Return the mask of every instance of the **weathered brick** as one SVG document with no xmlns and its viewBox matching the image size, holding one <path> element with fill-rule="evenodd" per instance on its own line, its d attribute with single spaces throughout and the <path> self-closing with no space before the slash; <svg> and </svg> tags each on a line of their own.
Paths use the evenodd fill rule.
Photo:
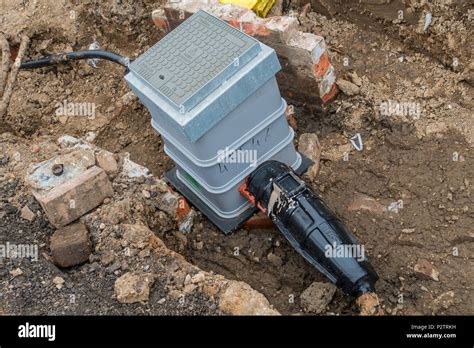
<svg viewBox="0 0 474 348">
<path fill-rule="evenodd" d="M 111 197 L 113 194 L 113 189 L 107 175 L 104 170 L 96 166 L 94 166 L 73 178 L 45 192 L 34 192 L 35 197 L 41 205 L 51 224 L 57 227 L 62 227 L 77 219 L 86 213 L 100 205 L 106 197 Z"/>
<path fill-rule="evenodd" d="M 54 263 L 61 267 L 69 267 L 80 264 L 87 261 L 92 251 L 92 246 L 87 229 L 83 223 L 79 222 L 61 228 L 56 231 L 51 238 L 50 243 L 50 247 Z"/>
</svg>

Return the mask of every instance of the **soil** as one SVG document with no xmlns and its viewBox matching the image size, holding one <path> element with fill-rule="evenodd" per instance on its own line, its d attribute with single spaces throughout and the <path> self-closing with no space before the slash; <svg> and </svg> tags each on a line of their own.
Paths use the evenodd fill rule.
<svg viewBox="0 0 474 348">
<path fill-rule="evenodd" d="M 300 19 L 303 30 L 325 36 L 338 77 L 354 81 L 353 72 L 361 78 L 360 94 L 349 97 L 341 93 L 325 113 L 314 113 L 303 105 L 295 105 L 298 124 L 297 134 L 317 133 L 323 150 L 320 172 L 312 185 L 362 242 L 379 276 L 377 292 L 387 314 L 474 314 L 474 220 L 472 187 L 474 175 L 472 143 L 474 139 L 473 88 L 467 81 L 472 51 L 472 11 L 463 4 L 417 6 L 415 1 L 393 1 L 386 8 L 366 1 L 315 1 L 311 2 L 315 11 Z M 148 167 L 159 178 L 174 165 L 164 153 L 160 136 L 150 127 L 150 113 L 130 93 L 123 79 L 123 68 L 108 62 L 100 62 L 97 70 L 81 61 L 73 64 L 20 72 L 6 120 L 0 127 L 0 132 L 11 131 L 28 142 L 38 143 L 42 136 L 59 136 L 65 134 L 83 137 L 93 134 L 95 144 L 112 152 L 129 152 L 132 160 Z M 3 0 L 10 16 L 0 19 L 0 28 L 14 46 L 19 44 L 18 28 L 32 35 L 28 58 L 38 58 L 48 54 L 85 48 L 95 40 L 104 48 L 134 58 L 158 41 L 162 34 L 153 26 L 150 13 L 160 5 L 155 1 L 122 1 L 120 5 L 98 1 L 45 2 L 36 9 L 33 2 Z M 229 236 L 224 235 L 199 213 L 185 246 L 173 231 L 155 230 L 166 243 L 202 269 L 246 282 L 265 295 L 273 306 L 283 314 L 302 313 L 299 296 L 313 281 L 327 281 L 296 253 L 277 230 L 239 230 Z M 14 209 L 4 205 L 0 235 L 17 240 L 32 238 L 45 246 L 52 230 L 43 218 L 25 226 Z M 86 293 L 90 291 L 89 301 L 74 310 L 86 314 L 98 308 L 97 313 L 140 313 L 140 306 L 123 306 L 109 299 L 105 289 L 90 289 L 95 274 L 89 273 L 73 280 Z M 389 100 L 420 103 L 421 117 L 380 116 L 380 102 Z M 96 103 L 96 118 L 80 117 L 59 118 L 54 111 L 64 101 Z M 373 197 L 384 207 L 402 200 L 404 205 L 397 213 L 347 209 L 358 193 Z M 34 287 L 12 291 L 7 300 L 18 304 L 21 313 L 40 314 L 45 307 L 35 305 Z M 353 300 L 338 290 L 326 314 L 353 315 L 358 313 Z M 351 150 L 346 159 L 323 155 L 346 146 L 356 133 L 360 133 L 364 143 L 364 151 Z M 439 281 L 417 277 L 413 269 L 420 259 L 427 259 L 440 272 Z M 36 204 L 25 187 L 9 183 L 1 188 L 0 198 L 6 205 L 12 192 L 24 192 L 24 203 Z M 463 28 L 455 33 L 464 40 L 464 45 L 440 45 L 448 33 L 439 31 L 443 23 L 449 28 Z M 418 17 L 428 9 L 432 10 L 435 21 L 427 33 L 418 33 Z M 52 266 L 46 259 L 28 270 L 30 282 L 41 281 L 41 270 Z M 293 1 L 285 5 L 285 11 L 297 13 L 305 1 Z M 397 10 L 414 8 L 402 23 L 396 23 Z M 440 306 L 440 302 L 452 290 L 452 301 Z M 452 58 L 458 58 L 459 65 L 452 66 Z M 205 314 L 206 310 L 197 308 L 196 313 Z M 179 313 L 170 309 L 167 314 Z"/>
</svg>

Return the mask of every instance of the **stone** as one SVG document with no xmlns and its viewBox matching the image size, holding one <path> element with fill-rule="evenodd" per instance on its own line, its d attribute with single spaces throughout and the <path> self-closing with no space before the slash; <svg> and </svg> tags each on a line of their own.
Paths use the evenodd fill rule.
<svg viewBox="0 0 474 348">
<path fill-rule="evenodd" d="M 355 84 L 346 80 L 342 79 L 338 79 L 336 82 L 337 85 L 342 92 L 348 96 L 353 96 L 359 94 L 360 90 L 358 86 Z"/>
<path fill-rule="evenodd" d="M 113 252 L 107 252 L 102 255 L 101 255 L 100 259 L 100 263 L 105 267 L 106 267 L 111 264 L 111 263 L 115 261 L 115 256 Z"/>
<path fill-rule="evenodd" d="M 331 147 L 325 149 L 321 154 L 321 158 L 326 159 L 332 161 L 348 160 L 349 159 L 349 155 L 351 152 L 353 148 L 351 144 L 347 143 L 348 144 L 344 144 L 336 146 L 329 146 Z"/>
<path fill-rule="evenodd" d="M 123 236 L 123 240 L 127 241 L 129 245 L 135 248 L 139 249 L 143 249 L 149 245 L 150 245 L 150 239 L 153 234 L 148 227 L 142 224 L 122 224 Z"/>
<path fill-rule="evenodd" d="M 205 274 L 203 272 L 199 272 L 191 278 L 191 283 L 194 284 L 201 283 L 202 281 L 203 283 L 206 278 Z"/>
<path fill-rule="evenodd" d="M 403 232 L 401 233 L 411 234 L 415 232 L 415 228 L 406 228 L 408 229 L 404 229 L 400 230 Z"/>
<path fill-rule="evenodd" d="M 375 200 L 375 198 L 359 193 L 354 196 L 348 207 L 348 211 L 357 211 L 366 210 L 372 213 L 379 215 L 383 214 L 387 210 L 385 206 Z"/>
<path fill-rule="evenodd" d="M 425 129 L 425 134 L 428 135 L 446 132 L 448 128 L 446 124 L 443 122 L 432 122 L 427 125 Z"/>
<path fill-rule="evenodd" d="M 321 148 L 318 137 L 315 133 L 304 133 L 299 137 L 298 150 L 300 152 L 310 159 L 314 162 L 307 172 L 308 179 L 314 180 L 320 168 Z"/>
<path fill-rule="evenodd" d="M 335 294 L 336 286 L 331 283 L 314 282 L 301 294 L 300 298 L 301 306 L 303 307 L 304 311 L 308 313 L 319 314 L 323 313 Z"/>
<path fill-rule="evenodd" d="M 65 281 L 62 277 L 56 276 L 58 277 L 53 278 L 53 282 L 56 286 L 56 288 L 60 290 L 61 289 L 63 288 Z"/>
<path fill-rule="evenodd" d="M 351 73 L 350 72 L 349 76 L 352 82 L 359 87 L 363 86 L 362 85 L 362 80 L 355 71 Z"/>
<path fill-rule="evenodd" d="M 156 204 L 158 209 L 161 210 L 174 217 L 176 217 L 177 213 L 178 205 L 180 197 L 177 193 L 173 192 L 166 192 L 158 199 Z"/>
<path fill-rule="evenodd" d="M 154 278 L 152 274 L 148 273 L 135 273 L 127 272 L 116 280 L 114 288 L 115 294 L 119 302 L 128 304 L 135 303 L 146 303 L 149 299 L 150 289 L 154 282 Z"/>
<path fill-rule="evenodd" d="M 90 143 L 93 143 L 97 136 L 98 135 L 94 132 L 90 131 L 91 132 L 87 132 L 85 136 L 85 140 Z"/>
<path fill-rule="evenodd" d="M 274 265 L 274 266 L 278 267 L 282 265 L 283 263 L 282 258 L 272 253 L 269 253 L 267 256 L 268 261 Z"/>
<path fill-rule="evenodd" d="M 30 222 L 31 222 L 35 219 L 36 215 L 31 211 L 27 205 L 25 205 L 21 210 L 21 218 L 22 218 Z"/>
<path fill-rule="evenodd" d="M 14 278 L 18 277 L 19 276 L 23 275 L 23 271 L 19 268 L 17 268 L 13 270 L 8 273 Z"/>
<path fill-rule="evenodd" d="M 356 300 L 356 304 L 357 304 L 360 310 L 360 316 L 366 316 L 383 315 L 384 313 L 381 307 L 378 295 L 372 292 L 366 292 L 358 297 Z M 396 303 L 396 298 L 395 301 Z"/>
<path fill-rule="evenodd" d="M 88 261 L 90 255 L 92 251 L 92 246 L 86 226 L 82 222 L 78 222 L 59 229 L 52 235 L 50 242 L 50 247 L 54 263 L 60 267 L 71 267 Z"/>
<path fill-rule="evenodd" d="M 105 198 L 113 196 L 113 189 L 108 177 L 104 170 L 96 166 L 94 166 L 84 172 L 46 192 L 34 192 L 34 195 L 42 207 L 51 224 L 57 227 L 65 226 L 101 204 Z"/>
<path fill-rule="evenodd" d="M 95 156 L 96 156 L 96 159 L 97 165 L 105 171 L 109 177 L 113 177 L 118 173 L 119 169 L 119 168 L 118 164 L 113 154 L 107 151 L 103 150 L 98 152 Z"/>
<path fill-rule="evenodd" d="M 415 275 L 420 278 L 423 279 L 431 279 L 437 281 L 439 281 L 439 273 L 429 261 L 425 259 L 420 259 L 414 267 Z"/>
<path fill-rule="evenodd" d="M 279 312 L 272 308 L 267 299 L 260 293 L 251 288 L 249 285 L 243 282 L 238 282 L 234 281 L 224 290 L 219 299 L 219 306 L 220 310 L 226 313 L 236 315 L 279 315 Z"/>
</svg>

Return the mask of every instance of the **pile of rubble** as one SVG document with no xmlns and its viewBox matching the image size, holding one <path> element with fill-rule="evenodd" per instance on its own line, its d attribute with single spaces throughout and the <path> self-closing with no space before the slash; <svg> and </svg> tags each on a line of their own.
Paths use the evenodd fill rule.
<svg viewBox="0 0 474 348">
<path fill-rule="evenodd" d="M 206 314 L 218 314 L 225 313 L 241 315 L 259 314 L 264 315 L 275 315 L 279 314 L 262 294 L 256 291 L 244 282 L 228 280 L 222 276 L 206 272 L 186 261 L 183 256 L 167 248 L 163 242 L 152 230 L 159 230 L 181 235 L 185 239 L 185 233 L 193 227 L 193 221 L 197 214 L 186 202 L 163 181 L 152 176 L 147 169 L 131 161 L 128 154 L 117 156 L 82 140 L 69 136 L 64 136 L 58 139 L 58 146 L 45 146 L 38 151 L 48 152 L 55 148 L 55 156 L 25 169 L 25 182 L 42 208 L 51 225 L 57 228 L 50 238 L 49 250 L 46 244 L 42 256 L 59 268 L 59 273 L 51 280 L 56 289 L 61 291 L 69 283 L 68 276 L 82 270 L 88 273 L 97 273 L 96 281 L 101 283 L 104 272 L 115 279 L 111 296 L 120 303 L 159 306 L 174 300 L 179 314 L 179 306 L 184 307 L 190 296 L 205 296 L 207 303 Z M 35 213 L 26 205 L 21 211 L 21 216 L 30 222 L 40 213 Z M 20 278 L 25 275 L 19 267 L 10 273 L 13 278 Z"/>
</svg>

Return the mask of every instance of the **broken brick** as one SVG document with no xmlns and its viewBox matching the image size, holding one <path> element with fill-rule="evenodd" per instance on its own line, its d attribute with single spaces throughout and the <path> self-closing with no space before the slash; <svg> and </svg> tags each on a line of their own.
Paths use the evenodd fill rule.
<svg viewBox="0 0 474 348">
<path fill-rule="evenodd" d="M 51 223 L 56 227 L 62 227 L 77 219 L 83 215 L 101 204 L 105 198 L 113 196 L 113 189 L 105 171 L 97 166 L 94 166 L 70 180 L 63 183 L 44 193 L 34 191 L 34 195 L 44 210 L 46 215 Z"/>
<path fill-rule="evenodd" d="M 59 229 L 52 235 L 50 242 L 50 247 L 54 263 L 61 267 L 71 267 L 82 263 L 88 260 L 92 250 L 92 246 L 87 229 L 83 223 L 79 222 Z"/>
<path fill-rule="evenodd" d="M 424 259 L 420 259 L 414 267 L 415 274 L 420 278 L 425 279 L 431 279 L 437 281 L 439 281 L 439 273 L 429 261 Z"/>
</svg>

